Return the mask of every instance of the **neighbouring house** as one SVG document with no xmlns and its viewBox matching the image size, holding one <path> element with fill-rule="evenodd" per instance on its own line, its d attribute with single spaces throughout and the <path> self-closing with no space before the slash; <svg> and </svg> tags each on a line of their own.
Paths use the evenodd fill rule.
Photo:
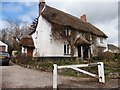
<svg viewBox="0 0 120 90">
<path fill-rule="evenodd" d="M 26 36 L 28 37 L 22 37 L 20 41 L 21 51 L 21 53 L 29 57 L 32 57 L 33 56 L 34 44 L 33 40 L 31 36 Z"/>
<path fill-rule="evenodd" d="M 76 17 L 64 12 L 57 9 L 49 6 L 42 0 L 39 4 L 39 16 L 37 20 L 38 20 L 36 25 L 31 27 L 31 31 L 30 36 L 31 34 L 34 44 L 33 57 L 46 58 L 69 58 L 71 57 L 85 59 L 91 59 L 89 58 L 97 55 L 105 50 L 107 46 L 107 35 L 104 33 L 99 29 L 87 21 L 86 15 L 83 15 L 79 18 Z M 30 44 L 25 42 L 27 46 L 28 45 Z M 25 49 L 23 51 L 27 52 L 25 50 Z M 33 46 L 33 43 L 32 44 Z"/>
<path fill-rule="evenodd" d="M 8 52 L 8 45 L 1 41 L 0 42 L 0 52 L 3 51 Z"/>
<path fill-rule="evenodd" d="M 112 44 L 108 44 L 108 51 L 114 53 L 120 53 L 120 48 Z"/>
</svg>

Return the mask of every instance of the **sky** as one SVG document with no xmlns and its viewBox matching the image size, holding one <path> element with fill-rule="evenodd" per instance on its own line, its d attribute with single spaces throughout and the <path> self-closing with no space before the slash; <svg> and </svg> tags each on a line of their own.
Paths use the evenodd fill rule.
<svg viewBox="0 0 120 90">
<path fill-rule="evenodd" d="M 118 1 L 120 0 L 63 0 L 45 0 L 47 5 L 58 9 L 68 13 L 79 18 L 81 15 L 86 14 L 87 18 L 87 21 L 94 25 L 102 31 L 108 36 L 108 38 L 107 42 L 115 45 L 118 46 Z M 38 17 L 38 4 L 39 0 L 0 0 L 0 13 L 1 11 L 0 18 L 0 29 L 3 28 L 5 28 L 7 24 L 7 20 L 10 20 L 19 22 L 23 24 L 31 24 L 34 18 Z"/>
</svg>

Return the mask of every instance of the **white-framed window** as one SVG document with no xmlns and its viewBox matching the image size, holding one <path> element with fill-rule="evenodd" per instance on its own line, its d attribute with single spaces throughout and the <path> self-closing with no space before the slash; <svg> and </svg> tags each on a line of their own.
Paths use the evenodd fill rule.
<svg viewBox="0 0 120 90">
<path fill-rule="evenodd" d="M 104 39 L 102 38 L 100 38 L 100 43 L 104 43 Z"/>
<path fill-rule="evenodd" d="M 70 29 L 66 29 L 65 31 L 65 35 L 68 35 L 66 36 L 71 35 L 71 30 Z"/>
<path fill-rule="evenodd" d="M 27 47 L 22 47 L 22 54 L 28 55 L 27 54 Z"/>
<path fill-rule="evenodd" d="M 34 54 L 35 56 L 39 55 L 39 48 L 35 48 L 34 50 Z"/>
<path fill-rule="evenodd" d="M 52 43 L 52 38 L 50 38 L 50 43 Z"/>
<path fill-rule="evenodd" d="M 36 31 L 36 34 L 35 39 L 37 39 L 38 33 L 38 31 Z"/>
<path fill-rule="evenodd" d="M 66 55 L 70 54 L 70 45 L 68 44 L 64 44 L 64 53 L 65 55 L 68 54 Z"/>
<path fill-rule="evenodd" d="M 90 33 L 90 40 L 92 40 L 92 35 Z"/>
</svg>

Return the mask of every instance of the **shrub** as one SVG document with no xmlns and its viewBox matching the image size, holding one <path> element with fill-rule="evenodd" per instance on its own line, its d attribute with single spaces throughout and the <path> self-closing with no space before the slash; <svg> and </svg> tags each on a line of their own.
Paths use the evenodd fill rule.
<svg viewBox="0 0 120 90">
<path fill-rule="evenodd" d="M 11 62 L 16 63 L 17 63 L 17 59 L 15 58 L 13 58 L 12 57 Z"/>
<path fill-rule="evenodd" d="M 114 59 L 120 60 L 120 53 L 115 53 L 114 55 Z"/>
<path fill-rule="evenodd" d="M 103 54 L 99 54 L 98 56 L 95 56 L 91 58 L 93 61 L 103 61 L 104 59 Z"/>
<path fill-rule="evenodd" d="M 115 57 L 114 53 L 112 53 L 108 51 L 106 52 L 105 52 L 103 56 L 105 60 L 113 60 Z"/>
</svg>

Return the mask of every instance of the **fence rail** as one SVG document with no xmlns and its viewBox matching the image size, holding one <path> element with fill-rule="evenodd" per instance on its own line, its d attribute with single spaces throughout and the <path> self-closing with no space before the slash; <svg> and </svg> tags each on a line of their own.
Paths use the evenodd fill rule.
<svg viewBox="0 0 120 90">
<path fill-rule="evenodd" d="M 89 75 L 93 77 L 98 78 L 100 83 L 105 83 L 104 69 L 104 65 L 103 62 L 100 62 L 96 63 L 85 64 L 73 65 L 67 65 L 61 66 L 57 66 L 57 64 L 52 65 L 54 66 L 53 73 L 53 89 L 57 89 L 57 71 L 58 69 L 69 68 L 79 72 L 81 72 L 85 74 Z M 94 74 L 84 70 L 80 69 L 80 67 L 93 67 L 94 66 L 98 66 L 98 75 Z"/>
</svg>

